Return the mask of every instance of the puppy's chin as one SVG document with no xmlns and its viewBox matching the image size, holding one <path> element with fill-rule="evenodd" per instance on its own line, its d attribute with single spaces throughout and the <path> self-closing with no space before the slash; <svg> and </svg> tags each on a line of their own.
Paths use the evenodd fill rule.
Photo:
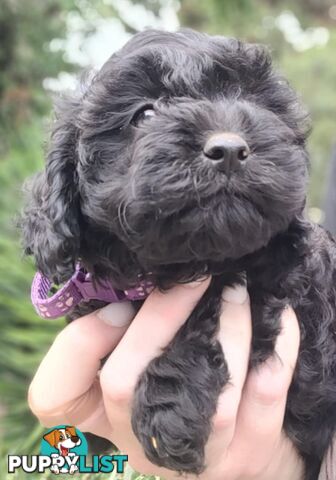
<svg viewBox="0 0 336 480">
<path fill-rule="evenodd" d="M 125 234 L 125 229 L 121 233 L 123 240 L 127 245 L 137 256 L 141 264 L 147 271 L 154 271 L 160 266 L 178 264 L 195 264 L 203 265 L 221 263 L 227 260 L 235 260 L 258 250 L 268 244 L 271 238 L 278 233 L 287 229 L 292 217 L 288 216 L 288 208 L 277 213 L 266 208 L 265 209 L 242 197 L 224 194 L 213 199 L 180 209 L 176 206 L 176 212 L 172 213 L 172 204 L 169 205 L 170 214 L 166 217 L 164 208 L 152 215 L 148 211 L 142 216 L 141 221 L 132 214 L 127 217 L 127 224 L 133 233 Z"/>
</svg>

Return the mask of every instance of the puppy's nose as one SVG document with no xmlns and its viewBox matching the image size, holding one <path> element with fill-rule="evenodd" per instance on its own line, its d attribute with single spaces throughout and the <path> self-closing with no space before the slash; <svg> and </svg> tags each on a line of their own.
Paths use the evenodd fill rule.
<svg viewBox="0 0 336 480">
<path fill-rule="evenodd" d="M 72 436 L 71 439 L 74 443 L 77 443 L 79 441 L 79 437 L 77 436 Z"/>
<path fill-rule="evenodd" d="M 236 134 L 227 132 L 213 134 L 207 141 L 204 147 L 204 152 L 205 156 L 222 167 L 227 171 L 236 166 L 248 158 L 250 152 L 248 146 L 243 138 Z"/>
</svg>

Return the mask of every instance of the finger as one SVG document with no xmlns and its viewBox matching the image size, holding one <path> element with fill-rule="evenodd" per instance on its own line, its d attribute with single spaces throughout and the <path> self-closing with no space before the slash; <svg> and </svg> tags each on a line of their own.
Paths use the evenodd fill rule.
<svg viewBox="0 0 336 480">
<path fill-rule="evenodd" d="M 230 378 L 229 382 L 224 389 L 218 400 L 217 411 L 213 421 L 213 433 L 208 442 L 208 455 L 212 458 L 217 458 L 229 444 L 233 437 L 238 409 L 242 391 L 246 376 L 248 366 L 252 331 L 249 297 L 245 285 L 224 289 L 222 307 L 220 319 L 220 328 L 218 338 L 222 347 L 228 367 Z"/>
<path fill-rule="evenodd" d="M 57 337 L 37 370 L 30 387 L 28 396 L 31 409 L 44 423 L 49 423 L 56 418 L 70 416 L 77 419 L 73 423 L 80 423 L 93 413 L 101 398 L 100 384 L 96 380 L 97 373 L 101 366 L 100 360 L 113 350 L 125 332 L 129 323 L 134 315 L 134 310 L 130 303 L 109 305 L 110 315 L 116 326 L 104 322 L 98 315 L 98 311 L 74 321 L 67 326 Z"/>
<path fill-rule="evenodd" d="M 238 414 L 234 439 L 229 449 L 231 459 L 233 464 L 237 464 L 237 459 L 245 459 L 247 469 L 254 469 L 251 473 L 256 474 L 263 469 L 272 459 L 276 447 L 280 443 L 288 391 L 297 359 L 300 340 L 300 333 L 298 323 L 294 311 L 290 308 L 286 308 L 281 317 L 282 330 L 276 341 L 275 354 L 259 368 L 251 371 L 246 381 Z"/>
<path fill-rule="evenodd" d="M 125 401 L 130 400 L 136 383 L 139 376 L 153 358 L 160 355 L 192 312 L 195 306 L 209 285 L 209 278 L 200 282 L 177 286 L 165 293 L 155 290 L 148 297 L 124 336 L 102 369 L 101 382 L 107 410 L 111 411 L 116 409 L 110 405 L 110 402 L 119 403 L 123 406 Z"/>
</svg>

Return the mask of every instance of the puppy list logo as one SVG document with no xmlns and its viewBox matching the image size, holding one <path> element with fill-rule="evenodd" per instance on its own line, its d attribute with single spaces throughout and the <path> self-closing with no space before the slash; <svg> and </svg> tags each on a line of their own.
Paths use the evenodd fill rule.
<svg viewBox="0 0 336 480">
<path fill-rule="evenodd" d="M 14 473 L 20 469 L 27 473 L 44 473 L 47 469 L 57 475 L 59 474 L 90 473 L 112 473 L 115 468 L 117 473 L 124 473 L 125 462 L 128 460 L 128 456 L 120 454 L 110 455 L 92 455 L 90 463 L 88 460 L 88 445 L 84 435 L 77 427 L 66 425 L 59 425 L 47 431 L 42 439 L 40 449 L 40 455 L 8 455 L 8 473 Z"/>
</svg>

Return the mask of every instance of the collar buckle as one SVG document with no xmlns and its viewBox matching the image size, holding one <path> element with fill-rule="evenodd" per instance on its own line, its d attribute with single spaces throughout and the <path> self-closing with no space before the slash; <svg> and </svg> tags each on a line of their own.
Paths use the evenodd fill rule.
<svg viewBox="0 0 336 480">
<path fill-rule="evenodd" d="M 96 288 L 92 280 L 91 274 L 86 273 L 84 269 L 78 269 L 72 278 L 72 281 L 76 287 L 79 291 L 84 301 L 94 300 L 98 299 L 109 303 L 121 301 L 125 299 L 125 293 L 112 287 L 108 282 L 99 282 Z"/>
</svg>

